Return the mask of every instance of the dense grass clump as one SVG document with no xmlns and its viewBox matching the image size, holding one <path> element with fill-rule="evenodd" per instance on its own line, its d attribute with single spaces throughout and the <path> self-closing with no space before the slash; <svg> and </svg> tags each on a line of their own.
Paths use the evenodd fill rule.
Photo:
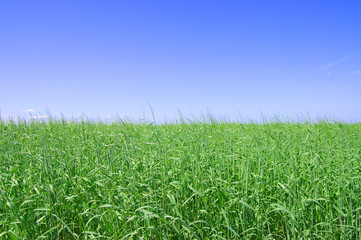
<svg viewBox="0 0 361 240">
<path fill-rule="evenodd" d="M 212 239 L 361 239 L 361 124 L 327 123 L 275 123 L 253 124 L 217 123 L 170 124 L 162 125 L 122 123 L 109 124 L 86 122 L 79 123 L 60 121 L 19 123 L 0 122 L 0 239 Z"/>
</svg>

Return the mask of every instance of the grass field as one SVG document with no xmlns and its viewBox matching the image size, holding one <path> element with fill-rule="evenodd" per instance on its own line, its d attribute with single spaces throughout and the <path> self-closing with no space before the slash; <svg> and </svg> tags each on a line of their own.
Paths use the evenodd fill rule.
<svg viewBox="0 0 361 240">
<path fill-rule="evenodd" d="M 86 122 L 51 121 L 45 122 L 0 122 L 0 239 L 318 239 L 361 239 L 361 124 L 332 123 L 327 121 L 316 123 L 273 123 L 253 124 L 219 123 L 167 124 L 163 125 L 120 123 L 109 124 Z"/>
</svg>

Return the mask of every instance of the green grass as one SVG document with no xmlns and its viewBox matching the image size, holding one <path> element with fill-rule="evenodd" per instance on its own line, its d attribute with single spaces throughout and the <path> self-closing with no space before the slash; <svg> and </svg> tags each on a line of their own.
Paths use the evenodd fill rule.
<svg viewBox="0 0 361 240">
<path fill-rule="evenodd" d="M 17 123 L 0 121 L 0 239 L 207 239 L 361 239 L 361 124 L 352 124 L 323 122 L 315 123 L 275 123 L 253 124 L 217 123 L 169 124 L 163 125 L 120 123 L 109 124 L 88 122 L 74 123 L 53 120 L 48 122 Z"/>
</svg>

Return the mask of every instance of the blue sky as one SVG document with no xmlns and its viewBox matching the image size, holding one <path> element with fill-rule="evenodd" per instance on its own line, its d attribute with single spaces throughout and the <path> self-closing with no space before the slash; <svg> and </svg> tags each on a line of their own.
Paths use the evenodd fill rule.
<svg viewBox="0 0 361 240">
<path fill-rule="evenodd" d="M 17 1 L 0 1 L 0 109 L 2 118 L 15 117 L 44 116 L 50 113 L 56 116 L 78 117 L 84 114 L 90 117 L 128 117 L 135 120 L 150 115 L 150 102 L 157 119 L 176 119 L 179 111 L 189 117 L 209 112 L 216 116 L 230 120 L 256 118 L 262 114 L 271 117 L 276 115 L 287 116 L 308 115 L 312 118 L 327 117 L 350 121 L 361 121 L 361 1 L 156 1 L 82 1 L 30 1 L 21 0 Z"/>
</svg>

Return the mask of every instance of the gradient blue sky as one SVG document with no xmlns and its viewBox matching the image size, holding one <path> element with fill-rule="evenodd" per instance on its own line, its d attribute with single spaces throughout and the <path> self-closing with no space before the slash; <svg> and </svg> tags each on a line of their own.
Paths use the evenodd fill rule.
<svg viewBox="0 0 361 240">
<path fill-rule="evenodd" d="M 258 118 L 262 112 L 265 116 L 281 115 L 285 116 L 308 115 L 312 118 L 330 117 L 348 121 L 361 121 L 361 1 L 196 1 L 192 0 L 172 1 L 86 1 L 2 0 L 0 4 L 0 109 L 2 117 L 54 114 L 77 117 L 85 114 L 90 117 L 117 116 L 138 119 L 145 115 L 150 117 L 149 101 L 158 119 L 178 117 L 178 110 L 187 116 L 197 116 L 208 111 L 218 116 L 233 120 L 240 118 Z"/>
</svg>

